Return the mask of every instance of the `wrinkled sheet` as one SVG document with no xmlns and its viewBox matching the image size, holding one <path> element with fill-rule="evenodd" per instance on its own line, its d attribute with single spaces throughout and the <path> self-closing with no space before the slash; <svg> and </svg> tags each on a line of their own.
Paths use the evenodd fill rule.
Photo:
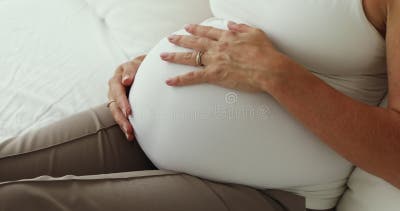
<svg viewBox="0 0 400 211">
<path fill-rule="evenodd" d="M 186 23 L 199 22 L 211 16 L 209 9 L 208 2 L 203 0 L 174 0 L 170 1 L 156 0 L 145 1 L 115 0 L 0 0 L 0 141 L 46 125 L 70 115 L 107 101 L 107 82 L 119 64 L 133 57 L 146 52 L 162 37 L 180 28 Z"/>
</svg>

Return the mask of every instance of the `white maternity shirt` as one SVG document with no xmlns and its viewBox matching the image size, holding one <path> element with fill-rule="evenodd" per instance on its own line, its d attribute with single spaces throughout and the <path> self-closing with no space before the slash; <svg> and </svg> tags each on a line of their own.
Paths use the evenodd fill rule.
<svg viewBox="0 0 400 211">
<path fill-rule="evenodd" d="M 253 94 L 223 88 L 207 84 L 175 88 L 166 86 L 165 81 L 170 77 L 195 70 L 193 67 L 167 63 L 160 59 L 159 54 L 165 52 L 189 50 L 172 45 L 164 38 L 148 55 L 138 72 L 130 94 L 134 115 L 131 119 L 138 141 L 147 155 L 158 168 L 179 171 L 208 179 L 224 182 L 243 184 L 258 188 L 274 188 L 286 190 L 302 195 L 306 198 L 307 207 L 313 209 L 327 209 L 333 207 L 344 190 L 346 180 L 352 169 L 352 164 L 347 161 L 328 147 L 292 116 L 267 93 Z M 260 28 L 265 31 L 279 49 L 337 90 L 359 101 L 372 105 L 378 105 L 386 92 L 385 41 L 368 21 L 364 13 L 361 0 L 268 0 L 247 1 L 239 0 L 210 0 L 214 18 L 207 20 L 203 24 L 225 29 L 228 20 L 249 24 Z M 186 34 L 182 29 L 176 34 Z"/>
</svg>

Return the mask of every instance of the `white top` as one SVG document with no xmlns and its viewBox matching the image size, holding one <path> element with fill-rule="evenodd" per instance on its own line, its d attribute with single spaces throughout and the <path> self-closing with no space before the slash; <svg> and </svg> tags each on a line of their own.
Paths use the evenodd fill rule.
<svg viewBox="0 0 400 211">
<path fill-rule="evenodd" d="M 341 200 L 338 206 L 337 211 L 378 211 L 400 211 L 400 190 L 383 180 L 362 170 L 357 168 L 353 173 L 348 182 L 349 190 L 345 194 Z"/>
<path fill-rule="evenodd" d="M 160 52 L 187 51 L 170 43 L 164 38 L 148 55 L 138 72 L 130 96 L 134 114 L 131 120 L 135 129 L 137 139 L 145 152 L 158 168 L 180 171 L 216 181 L 237 183 L 259 188 L 277 188 L 291 191 L 306 197 L 307 207 L 313 209 L 327 209 L 333 207 L 344 190 L 346 181 L 352 169 L 352 165 L 328 147 L 293 117 L 268 94 L 250 94 L 206 84 L 180 88 L 173 88 L 165 85 L 165 80 L 170 77 L 194 70 L 193 67 L 167 63 L 160 60 L 159 56 Z M 305 66 L 316 75 L 338 90 L 358 100 L 375 105 L 379 104 L 386 90 L 385 42 L 366 19 L 360 0 L 304 0 L 300 1 L 286 0 L 243 1 L 237 0 L 211 0 L 211 6 L 216 18 L 205 21 L 204 24 L 226 29 L 226 20 L 248 23 L 263 29 L 281 51 Z M 186 34 L 183 30 L 177 34 Z"/>
<path fill-rule="evenodd" d="M 356 168 L 352 174 L 348 182 L 348 189 L 345 194 L 342 198 L 337 208 L 337 211 L 360 211 L 358 210 L 367 211 L 400 211 L 400 190 L 382 179 L 368 173 L 358 168 Z M 387 97 L 381 106 L 386 108 L 387 104 Z"/>
</svg>

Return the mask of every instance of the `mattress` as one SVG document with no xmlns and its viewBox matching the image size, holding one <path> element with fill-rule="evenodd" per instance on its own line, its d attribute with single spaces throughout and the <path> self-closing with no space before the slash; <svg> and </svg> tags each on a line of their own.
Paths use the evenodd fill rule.
<svg viewBox="0 0 400 211">
<path fill-rule="evenodd" d="M 46 125 L 78 112 L 107 101 L 107 81 L 113 74 L 116 67 L 121 63 L 146 52 L 163 37 L 179 29 L 186 23 L 196 23 L 212 16 L 207 1 L 199 0 L 146 0 L 141 1 L 119 0 L 2 0 L 0 6 L 0 142 L 6 139 Z"/>
</svg>

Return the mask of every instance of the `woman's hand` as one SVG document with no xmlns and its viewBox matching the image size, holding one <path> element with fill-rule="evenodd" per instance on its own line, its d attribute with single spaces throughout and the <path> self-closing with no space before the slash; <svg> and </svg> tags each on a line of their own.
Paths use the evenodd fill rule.
<svg viewBox="0 0 400 211">
<path fill-rule="evenodd" d="M 128 140 L 131 141 L 134 139 L 134 132 L 133 128 L 128 119 L 128 116 L 132 114 L 132 111 L 126 94 L 126 90 L 133 84 L 136 73 L 140 65 L 144 59 L 146 55 L 143 55 L 121 65 L 117 68 L 113 77 L 109 81 L 109 90 L 108 97 L 110 101 L 115 101 L 115 103 L 111 103 L 109 106 L 112 114 L 115 120 L 119 125 L 124 132 Z"/>
<path fill-rule="evenodd" d="M 174 44 L 183 47 L 195 50 L 194 52 L 184 53 L 163 53 L 160 55 L 163 60 L 174 63 L 196 66 L 198 65 L 196 61 L 197 52 L 203 52 L 201 59 L 204 69 L 191 72 L 167 80 L 166 83 L 171 86 L 182 86 L 203 83 L 210 83 L 229 88 L 246 91 L 254 92 L 267 91 L 268 87 L 272 85 L 275 79 L 278 79 L 281 71 L 288 62 L 287 57 L 276 50 L 272 43 L 267 36 L 262 30 L 248 26 L 244 24 L 237 24 L 230 22 L 228 25 L 229 30 L 223 30 L 212 27 L 196 25 L 189 25 L 184 28 L 194 36 L 187 36 L 173 35 L 169 37 L 169 41 Z"/>
</svg>

